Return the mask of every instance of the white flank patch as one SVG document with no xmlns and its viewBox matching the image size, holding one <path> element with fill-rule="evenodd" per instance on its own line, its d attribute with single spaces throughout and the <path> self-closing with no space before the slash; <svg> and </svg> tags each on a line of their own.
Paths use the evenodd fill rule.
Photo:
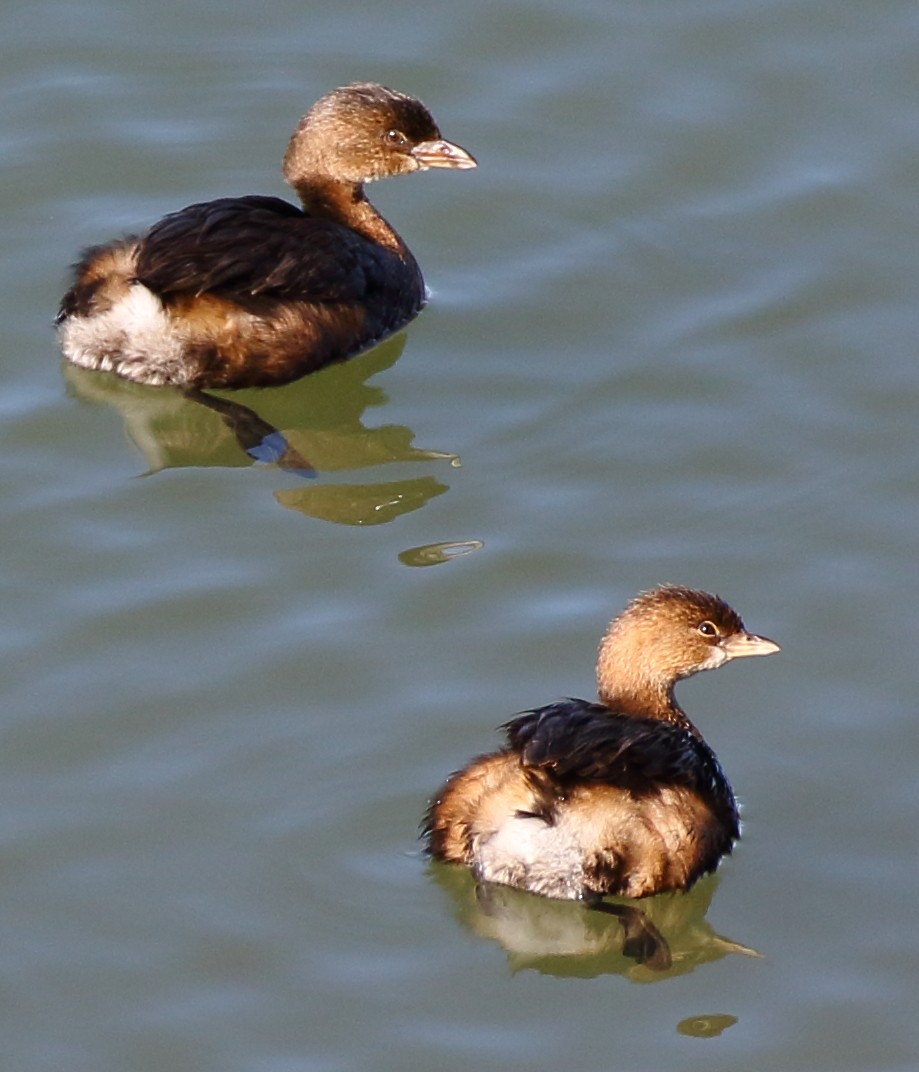
<svg viewBox="0 0 919 1072">
<path fill-rule="evenodd" d="M 130 286 L 127 295 L 106 312 L 88 317 L 70 317 L 62 324 L 60 330 L 61 345 L 66 358 L 78 366 L 101 371 L 113 371 L 135 381 L 148 384 L 183 383 L 186 379 L 183 356 L 183 341 L 158 298 L 142 284 L 136 283 Z"/>
<path fill-rule="evenodd" d="M 481 842 L 477 848 L 476 871 L 483 879 L 522 887 L 554 897 L 577 898 L 582 890 L 582 848 L 576 834 L 563 820 L 551 826 L 539 818 L 515 816 L 504 821 L 500 827 Z"/>
</svg>

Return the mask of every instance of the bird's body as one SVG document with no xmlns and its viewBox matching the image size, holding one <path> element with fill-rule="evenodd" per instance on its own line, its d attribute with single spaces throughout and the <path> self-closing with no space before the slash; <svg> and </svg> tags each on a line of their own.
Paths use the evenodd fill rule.
<svg viewBox="0 0 919 1072">
<path fill-rule="evenodd" d="M 465 168 L 476 166 L 470 154 L 443 139 L 429 113 L 419 101 L 371 83 L 337 89 L 320 100 L 304 117 L 290 141 L 284 163 L 285 177 L 300 196 L 300 208 L 279 198 L 253 195 L 198 203 L 163 218 L 144 236 L 126 238 L 87 250 L 75 269 L 73 284 L 63 299 L 58 320 L 63 353 L 76 365 L 115 373 L 142 383 L 199 388 L 265 386 L 284 383 L 365 349 L 407 324 L 425 305 L 425 287 L 418 265 L 402 239 L 367 200 L 362 185 L 372 179 L 434 167 Z"/>
<path fill-rule="evenodd" d="M 523 714 L 504 725 L 507 743 L 504 749 L 478 758 L 449 778 L 431 805 L 424 824 L 428 847 L 433 857 L 471 866 L 477 878 L 553 897 L 595 899 L 608 894 L 636 897 L 689 888 L 701 875 L 714 869 L 739 835 L 739 818 L 733 791 L 716 757 L 674 698 L 675 681 L 738 656 L 768 654 L 779 649 L 772 641 L 747 633 L 735 612 L 715 596 L 675 586 L 663 586 L 639 596 L 612 624 L 601 646 L 598 668 L 599 704 L 570 698 Z"/>
</svg>

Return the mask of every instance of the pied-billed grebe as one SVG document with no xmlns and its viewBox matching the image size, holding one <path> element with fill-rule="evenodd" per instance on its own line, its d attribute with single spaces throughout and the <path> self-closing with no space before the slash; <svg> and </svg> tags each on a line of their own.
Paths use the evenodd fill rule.
<svg viewBox="0 0 919 1072">
<path fill-rule="evenodd" d="M 140 383 L 189 387 L 240 387 L 279 384 L 358 353 L 407 324 L 425 305 L 424 283 L 418 265 L 403 241 L 364 196 L 364 182 L 433 167 L 463 169 L 477 166 L 467 151 L 443 139 L 430 113 L 418 100 L 372 83 L 359 83 L 337 89 L 320 99 L 301 120 L 286 148 L 283 175 L 299 196 L 302 209 L 275 197 L 247 196 L 194 204 L 161 220 L 147 234 L 88 249 L 76 266 L 74 283 L 63 299 L 58 318 L 63 354 L 76 365 L 115 372 Z"/>
<path fill-rule="evenodd" d="M 600 646 L 597 670 L 599 704 L 571 698 L 521 715 L 504 725 L 508 743 L 503 750 L 477 758 L 449 778 L 429 808 L 423 827 L 429 850 L 435 858 L 471 866 L 478 879 L 512 886 L 552 897 L 594 901 L 606 894 L 636 897 L 689 888 L 702 874 L 714 870 L 740 833 L 734 795 L 715 755 L 673 697 L 676 681 L 738 657 L 772 654 L 780 649 L 773 641 L 747 632 L 738 614 L 717 596 L 667 584 L 640 594 L 613 620 Z"/>
</svg>

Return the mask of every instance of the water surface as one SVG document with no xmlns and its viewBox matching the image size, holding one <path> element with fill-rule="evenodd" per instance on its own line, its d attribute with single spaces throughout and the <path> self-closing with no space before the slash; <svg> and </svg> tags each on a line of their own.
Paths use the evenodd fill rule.
<svg viewBox="0 0 919 1072">
<path fill-rule="evenodd" d="M 919 1060 L 914 994 L 919 958 L 914 904 L 917 729 L 914 708 L 919 500 L 916 111 L 919 14 L 911 4 L 642 3 L 392 4 L 146 5 L 85 0 L 67 5 L 40 2 L 6 17 L 2 36 L 4 313 L 2 711 L 3 1051 L 17 1071 L 458 1069 L 913 1069 Z M 304 466 L 254 459 L 220 413 L 162 393 L 61 369 L 50 322 L 76 250 L 195 200 L 236 193 L 282 193 L 278 161 L 297 116 L 323 91 L 354 78 L 378 79 L 423 97 L 448 135 L 479 157 L 477 172 L 421 175 L 371 188 L 422 263 L 433 301 L 401 339 L 288 388 L 232 397 L 284 436 Z M 428 795 L 448 771 L 497 740 L 493 727 L 524 707 L 591 692 L 595 645 L 608 619 L 638 589 L 664 580 L 716 589 L 783 653 L 685 683 L 680 696 L 718 752 L 744 804 L 744 840 L 731 860 L 690 898 L 654 905 L 674 941 L 675 969 L 653 975 L 621 957 L 615 924 L 514 894 L 482 909 L 466 876 L 424 863 L 414 835 Z"/>
</svg>

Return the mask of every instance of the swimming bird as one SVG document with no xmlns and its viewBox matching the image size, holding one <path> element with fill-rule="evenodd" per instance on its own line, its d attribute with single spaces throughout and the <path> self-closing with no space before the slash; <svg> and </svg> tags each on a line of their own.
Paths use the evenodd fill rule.
<svg viewBox="0 0 919 1072">
<path fill-rule="evenodd" d="M 139 383 L 193 388 L 235 388 L 281 384 L 365 350 L 407 324 L 426 304 L 421 271 L 406 244 L 366 198 L 364 184 L 376 179 L 435 168 L 472 169 L 477 163 L 467 151 L 443 138 L 429 110 L 417 99 L 373 83 L 355 83 L 327 93 L 302 117 L 291 138 L 283 161 L 283 175 L 298 196 L 300 207 L 271 196 L 226 197 L 189 206 L 160 220 L 145 235 L 128 237 L 87 249 L 75 267 L 72 285 L 63 298 L 57 320 L 63 353 L 74 365 L 113 372 Z"/>
<path fill-rule="evenodd" d="M 570 698 L 518 715 L 503 726 L 507 743 L 500 750 L 477 757 L 448 779 L 430 804 L 422 827 L 428 850 L 437 859 L 469 866 L 479 881 L 508 885 L 553 898 L 580 899 L 596 904 L 607 894 L 634 898 L 687 889 L 705 873 L 714 870 L 739 836 L 739 815 L 734 793 L 714 753 L 674 696 L 677 681 L 741 657 L 769 655 L 780 649 L 772 640 L 748 632 L 738 614 L 717 596 L 684 587 L 663 585 L 639 594 L 611 623 L 599 647 L 597 674 L 599 703 Z"/>
</svg>

